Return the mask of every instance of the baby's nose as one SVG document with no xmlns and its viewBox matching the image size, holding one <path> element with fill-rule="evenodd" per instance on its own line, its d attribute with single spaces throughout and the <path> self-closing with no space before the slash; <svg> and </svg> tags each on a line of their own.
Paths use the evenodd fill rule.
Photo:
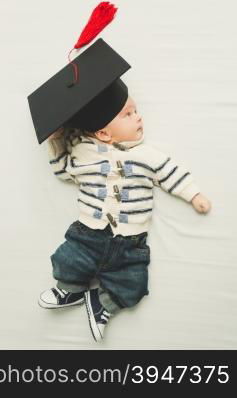
<svg viewBox="0 0 237 398">
<path fill-rule="evenodd" d="M 140 122 L 142 118 L 141 117 L 139 113 L 136 114 L 138 122 Z"/>
</svg>

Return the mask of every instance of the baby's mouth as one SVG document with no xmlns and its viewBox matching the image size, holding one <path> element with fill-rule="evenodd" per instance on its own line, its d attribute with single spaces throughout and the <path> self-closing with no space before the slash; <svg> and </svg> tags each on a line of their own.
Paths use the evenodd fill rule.
<svg viewBox="0 0 237 398">
<path fill-rule="evenodd" d="M 137 128 L 137 135 L 139 139 L 143 134 L 143 129 L 141 126 L 138 130 Z"/>
</svg>

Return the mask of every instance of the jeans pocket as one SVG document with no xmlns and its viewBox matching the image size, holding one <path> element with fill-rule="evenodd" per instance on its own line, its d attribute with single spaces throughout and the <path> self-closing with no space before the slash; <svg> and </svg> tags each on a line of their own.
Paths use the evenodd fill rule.
<svg viewBox="0 0 237 398">
<path fill-rule="evenodd" d="M 144 247 L 146 248 L 140 248 L 138 247 L 135 249 L 137 254 L 147 256 L 151 255 L 150 254 L 150 250 L 149 246 Z"/>
<path fill-rule="evenodd" d="M 142 234 L 140 238 L 139 238 L 135 248 L 137 254 L 147 258 L 150 259 L 150 248 L 147 244 L 146 242 L 147 238 L 147 234 Z"/>
<path fill-rule="evenodd" d="M 72 224 L 73 229 L 74 228 L 76 228 L 77 232 L 81 234 L 85 234 L 91 236 L 97 235 L 96 234 L 97 230 L 95 229 L 93 229 L 79 221 L 79 219 Z"/>
<path fill-rule="evenodd" d="M 143 234 L 145 233 L 141 234 L 138 238 L 137 242 L 136 243 L 136 248 L 140 250 L 146 250 L 148 246 L 147 246 L 146 242 L 147 238 L 147 234 Z"/>
<path fill-rule="evenodd" d="M 78 220 L 74 222 L 73 222 L 71 226 L 73 228 L 74 228 L 79 231 L 83 231 L 81 222 Z"/>
</svg>

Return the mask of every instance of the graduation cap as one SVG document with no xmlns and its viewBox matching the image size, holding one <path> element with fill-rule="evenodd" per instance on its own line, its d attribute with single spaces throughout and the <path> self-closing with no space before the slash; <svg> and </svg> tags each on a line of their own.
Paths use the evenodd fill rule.
<svg viewBox="0 0 237 398">
<path fill-rule="evenodd" d="M 42 85 L 27 97 L 34 126 L 39 144 L 40 144 L 54 132 L 61 127 L 70 127 L 90 131 L 95 131 L 106 126 L 120 111 L 123 107 L 128 97 L 128 88 L 120 78 L 131 66 L 101 38 L 100 38 L 76 58 L 73 61 L 77 73 L 79 69 L 79 81 L 77 76 L 76 81 L 72 82 L 72 72 L 71 65 L 68 64 Z M 93 32 L 84 31 L 84 42 L 82 39 L 82 33 L 74 48 L 78 48 L 86 44 L 94 36 L 98 34 L 98 11 L 97 14 L 97 24 L 93 23 L 92 15 L 88 23 L 90 28 L 92 22 Z M 103 2 L 94 11 L 103 5 L 103 12 L 106 7 L 109 8 L 111 21 L 116 9 L 112 9 L 108 2 Z"/>
</svg>

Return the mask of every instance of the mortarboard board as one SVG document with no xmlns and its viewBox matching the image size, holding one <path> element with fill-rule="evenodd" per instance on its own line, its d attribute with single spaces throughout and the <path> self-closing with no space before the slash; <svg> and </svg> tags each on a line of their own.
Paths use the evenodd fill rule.
<svg viewBox="0 0 237 398">
<path fill-rule="evenodd" d="M 72 76 L 72 71 L 70 65 L 68 64 L 42 85 L 27 97 L 35 130 L 39 145 L 61 126 L 79 128 L 91 131 L 95 131 L 106 126 L 120 111 L 123 107 L 128 97 L 128 88 L 120 78 L 131 66 L 101 38 L 93 44 L 72 61 L 79 67 L 79 82 L 75 84 L 71 84 Z"/>
</svg>

